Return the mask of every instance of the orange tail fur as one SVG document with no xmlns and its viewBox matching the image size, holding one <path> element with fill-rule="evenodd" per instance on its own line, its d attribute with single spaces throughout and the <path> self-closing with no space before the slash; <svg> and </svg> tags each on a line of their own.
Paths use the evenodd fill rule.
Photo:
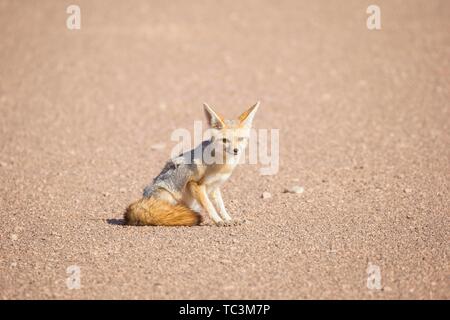
<svg viewBox="0 0 450 320">
<path fill-rule="evenodd" d="M 200 224 L 202 219 L 200 214 L 181 204 L 173 205 L 165 201 L 151 197 L 147 198 L 144 197 L 128 206 L 124 215 L 125 223 L 129 225 L 136 225 L 140 226 L 143 225 L 166 226 L 191 226 Z"/>
</svg>

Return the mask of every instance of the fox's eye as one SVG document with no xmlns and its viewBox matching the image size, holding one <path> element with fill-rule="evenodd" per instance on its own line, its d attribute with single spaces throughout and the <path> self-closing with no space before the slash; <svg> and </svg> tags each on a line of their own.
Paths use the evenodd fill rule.
<svg viewBox="0 0 450 320">
<path fill-rule="evenodd" d="M 224 138 L 222 140 L 223 143 L 227 143 L 230 141 L 228 139 Z"/>
</svg>

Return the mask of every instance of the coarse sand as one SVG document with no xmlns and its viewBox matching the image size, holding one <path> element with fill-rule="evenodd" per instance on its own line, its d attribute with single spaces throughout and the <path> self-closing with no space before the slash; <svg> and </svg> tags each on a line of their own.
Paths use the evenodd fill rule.
<svg viewBox="0 0 450 320">
<path fill-rule="evenodd" d="M 0 1 L 0 299 L 335 299 L 450 299 L 449 265 L 450 97 L 450 1 L 376 1 L 381 10 L 381 30 L 368 30 L 366 25 L 368 1 L 76 1 L 81 9 L 81 30 L 66 29 L 68 1 Z M 203 119 L 202 102 L 206 101 L 227 117 L 234 117 L 259 99 L 262 103 L 254 122 L 256 128 L 279 129 L 280 155 L 279 172 L 275 175 L 259 175 L 263 164 L 240 166 L 224 186 L 223 195 L 230 214 L 245 223 L 231 227 L 216 227 L 206 218 L 204 225 L 193 227 L 123 227 L 122 215 L 126 205 L 140 197 L 144 186 L 160 171 L 176 143 L 169 138 L 175 128 L 193 129 L 193 121 Z M 81 287 L 75 290 L 71 285 L 78 275 Z M 296 186 L 299 193 L 283 192 Z"/>
</svg>

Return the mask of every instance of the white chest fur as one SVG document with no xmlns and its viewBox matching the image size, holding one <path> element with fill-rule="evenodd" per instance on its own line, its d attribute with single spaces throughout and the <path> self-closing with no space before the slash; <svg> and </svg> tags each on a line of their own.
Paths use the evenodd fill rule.
<svg viewBox="0 0 450 320">
<path fill-rule="evenodd" d="M 208 189 L 212 189 L 218 187 L 220 187 L 223 183 L 227 181 L 231 175 L 231 170 L 230 172 L 224 173 L 217 173 L 209 175 L 206 176 L 204 180 L 203 184 L 207 186 Z"/>
</svg>

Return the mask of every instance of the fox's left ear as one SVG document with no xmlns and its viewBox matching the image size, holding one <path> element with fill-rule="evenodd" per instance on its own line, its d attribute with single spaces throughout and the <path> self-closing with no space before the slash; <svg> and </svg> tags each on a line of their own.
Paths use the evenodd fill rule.
<svg viewBox="0 0 450 320">
<path fill-rule="evenodd" d="M 239 119 L 241 126 L 247 127 L 251 127 L 253 119 L 259 107 L 260 103 L 259 100 L 256 104 L 251 107 L 246 111 L 240 115 L 238 119 Z"/>
<path fill-rule="evenodd" d="M 222 117 L 213 110 L 208 104 L 204 103 L 204 109 L 207 120 L 209 124 L 212 128 L 221 129 L 225 127 L 226 127 L 225 123 Z"/>
</svg>

